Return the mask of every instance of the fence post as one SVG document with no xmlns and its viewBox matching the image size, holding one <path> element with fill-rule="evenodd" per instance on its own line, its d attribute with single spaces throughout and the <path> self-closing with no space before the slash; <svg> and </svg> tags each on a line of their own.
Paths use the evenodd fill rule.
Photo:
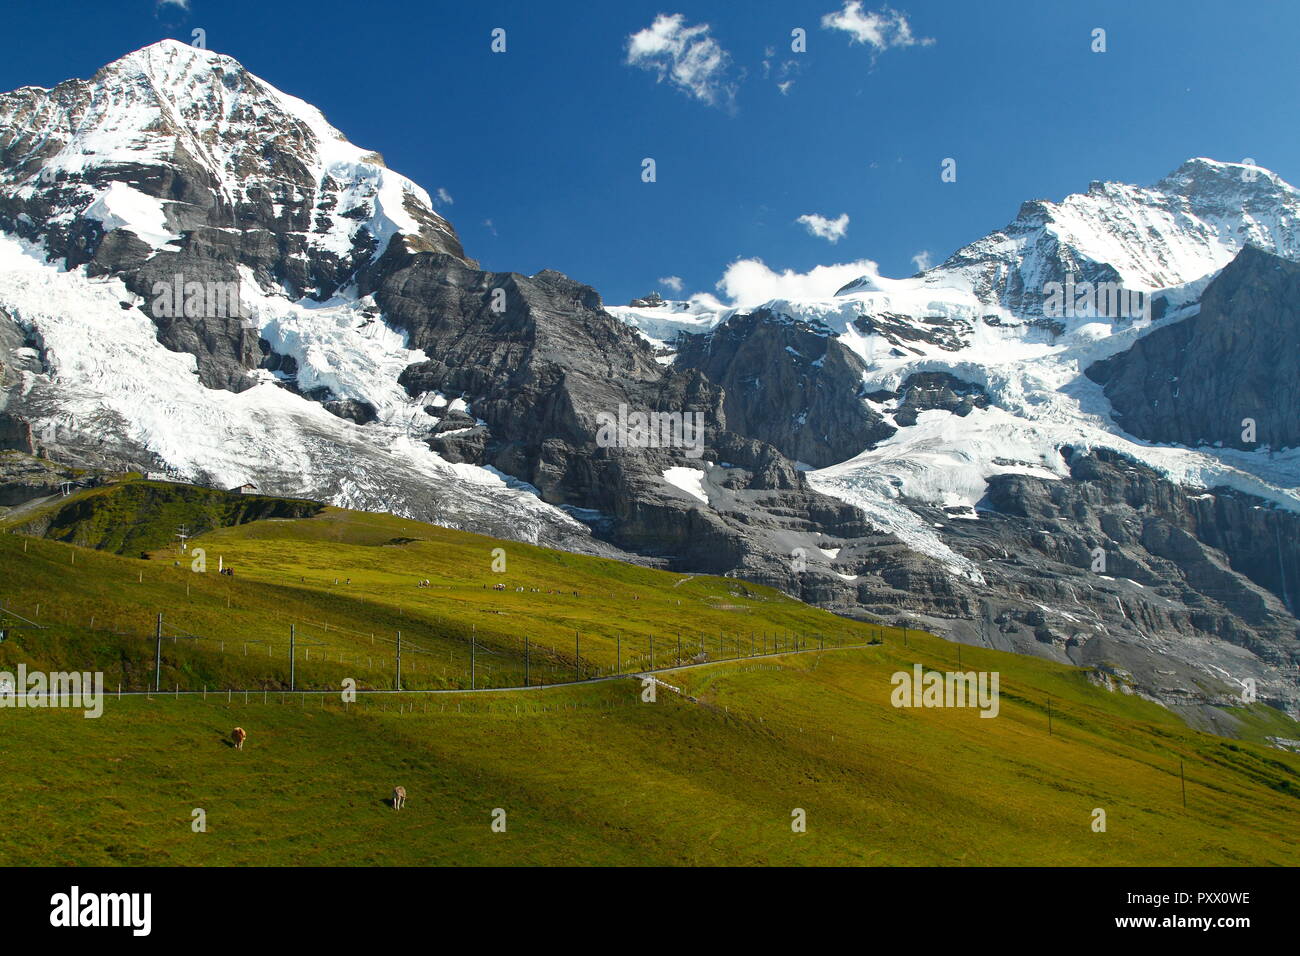
<svg viewBox="0 0 1300 956">
<path fill-rule="evenodd" d="M 162 612 L 158 612 L 156 619 L 156 642 L 155 665 L 155 692 L 160 691 L 162 626 L 163 618 Z"/>
<path fill-rule="evenodd" d="M 291 622 L 290 629 L 291 627 L 290 678 L 290 691 L 294 690 L 296 674 L 296 625 Z"/>
</svg>

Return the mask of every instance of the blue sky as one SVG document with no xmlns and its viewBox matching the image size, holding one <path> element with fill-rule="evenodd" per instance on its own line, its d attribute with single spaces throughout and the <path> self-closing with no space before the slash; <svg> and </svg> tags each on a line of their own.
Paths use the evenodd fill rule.
<svg viewBox="0 0 1300 956">
<path fill-rule="evenodd" d="M 686 292 L 710 291 L 736 259 L 760 259 L 775 271 L 870 259 L 887 275 L 909 275 L 920 252 L 934 261 L 1013 218 L 1022 199 L 1062 197 L 1099 178 L 1150 184 L 1192 155 L 1254 161 L 1300 183 L 1295 37 L 1300 34 L 1300 4 L 1182 2 L 923 2 L 877 3 L 680 0 L 580 2 L 298 2 L 78 3 L 43 0 L 9 8 L 0 49 L 0 88 L 54 85 L 165 36 L 189 41 L 193 28 L 205 29 L 208 47 L 235 57 L 254 73 L 315 105 L 356 144 L 382 152 L 390 166 L 454 201 L 442 209 L 484 267 L 529 273 L 552 267 L 592 285 L 614 304 L 681 277 Z M 629 63 L 629 40 L 662 16 L 656 35 L 670 51 Z M 833 244 L 798 221 L 804 215 L 841 223 L 848 225 Z M 957 182 L 941 181 L 943 159 L 956 159 Z M 490 50 L 492 29 L 506 30 L 506 52 Z M 790 50 L 795 27 L 806 30 L 806 53 Z M 1106 30 L 1106 53 L 1092 53 L 1093 29 Z M 641 182 L 645 157 L 655 159 L 657 182 Z"/>
</svg>

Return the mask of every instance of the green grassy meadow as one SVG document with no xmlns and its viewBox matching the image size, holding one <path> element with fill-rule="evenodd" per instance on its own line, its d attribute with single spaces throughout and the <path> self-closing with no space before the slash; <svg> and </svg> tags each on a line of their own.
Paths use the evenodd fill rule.
<svg viewBox="0 0 1300 956">
<path fill-rule="evenodd" d="M 1296 865 L 1300 860 L 1300 757 L 1189 731 L 1153 704 L 1115 697 L 1047 664 L 1020 671 L 1002 655 L 977 652 L 977 666 L 1005 667 L 1000 716 L 982 720 L 974 710 L 893 709 L 888 702 L 889 674 L 917 659 L 944 667 L 946 646 L 932 640 L 923 649 L 890 645 L 710 664 L 662 675 L 697 701 L 660 689 L 655 703 L 643 702 L 640 684 L 631 679 L 504 693 L 364 696 L 352 706 L 318 695 L 187 698 L 137 697 L 110 700 L 98 721 L 69 710 L 7 711 L 0 746 L 0 828 L 24 836 L 0 845 L 0 863 L 17 864 L 349 865 L 353 864 L 870 865 Z M 384 803 L 396 783 L 409 791 L 407 809 L 397 813 Z M 242 752 L 225 742 L 235 724 L 251 734 Z M 1041 693 L 1054 693 L 1053 734 L 1048 735 Z M 791 831 L 794 809 L 806 810 L 806 833 Z M 193 809 L 206 811 L 207 832 L 191 830 Z M 1182 806 L 1178 759 L 1187 767 L 1187 807 Z M 496 807 L 506 811 L 506 832 L 490 828 Z M 1096 807 L 1106 811 L 1106 832 L 1091 829 Z"/>
<path fill-rule="evenodd" d="M 1297 865 L 1300 861 L 1300 755 L 1200 733 L 1154 703 L 1097 687 L 1083 671 L 1028 657 L 963 647 L 962 669 L 1000 673 L 1000 714 L 984 720 L 976 709 L 894 708 L 890 677 L 913 667 L 957 671 L 957 646 L 926 634 L 848 621 L 744 581 L 664 572 L 500 541 L 387 516 L 328 509 L 312 517 L 249 521 L 198 535 L 208 570 L 190 570 L 196 555 L 165 544 L 144 560 L 43 538 L 0 533 L 0 604 L 9 611 L 0 669 L 103 670 L 110 695 L 98 720 L 76 710 L 0 708 L 0 830 L 0 863 L 58 865 L 608 864 L 613 865 Z M 558 686 L 465 693 L 472 637 L 478 687 L 520 685 L 527 638 L 531 684 L 600 677 L 648 667 L 653 636 L 656 666 L 688 665 L 657 675 L 667 684 L 647 703 L 640 680 L 622 677 Z M 362 688 L 392 690 L 396 631 L 403 631 L 403 693 L 362 694 L 348 704 L 336 693 L 287 693 L 289 625 L 299 640 L 295 686 L 312 692 L 354 677 Z M 153 616 L 165 614 L 161 694 L 115 697 L 116 685 L 142 690 L 153 683 Z M 1289 718 L 1259 705 L 1242 715 L 1261 733 L 1297 732 Z M 398 783 L 408 790 L 408 808 L 398 813 L 385 803 Z M 242 752 L 227 743 L 236 724 L 251 735 Z M 791 829 L 795 809 L 806 813 L 806 833 Z M 196 807 L 206 813 L 206 832 L 191 829 Z M 495 548 L 505 549 L 506 571 L 493 571 Z M 496 808 L 505 811 L 505 833 L 491 828 Z M 1096 809 L 1106 811 L 1105 832 L 1093 830 Z M 217 575 L 218 558 L 236 574 Z"/>
</svg>

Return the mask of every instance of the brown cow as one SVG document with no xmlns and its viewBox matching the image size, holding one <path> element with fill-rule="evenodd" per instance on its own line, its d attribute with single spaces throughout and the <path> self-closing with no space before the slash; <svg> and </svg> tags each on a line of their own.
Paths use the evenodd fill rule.
<svg viewBox="0 0 1300 956">
<path fill-rule="evenodd" d="M 235 727 L 232 733 L 232 738 L 235 749 L 242 750 L 244 742 L 247 737 L 247 732 L 241 727 Z"/>
</svg>

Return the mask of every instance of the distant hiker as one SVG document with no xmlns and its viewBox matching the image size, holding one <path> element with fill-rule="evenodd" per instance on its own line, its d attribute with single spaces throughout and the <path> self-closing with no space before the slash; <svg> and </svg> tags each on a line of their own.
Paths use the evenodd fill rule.
<svg viewBox="0 0 1300 956">
<path fill-rule="evenodd" d="M 403 786 L 398 786 L 394 788 L 392 799 L 392 805 L 395 810 L 401 810 L 404 806 L 406 796 L 406 792 Z"/>
<path fill-rule="evenodd" d="M 235 749 L 242 750 L 243 745 L 247 737 L 247 732 L 241 727 L 235 727 L 232 733 L 232 738 Z"/>
</svg>

